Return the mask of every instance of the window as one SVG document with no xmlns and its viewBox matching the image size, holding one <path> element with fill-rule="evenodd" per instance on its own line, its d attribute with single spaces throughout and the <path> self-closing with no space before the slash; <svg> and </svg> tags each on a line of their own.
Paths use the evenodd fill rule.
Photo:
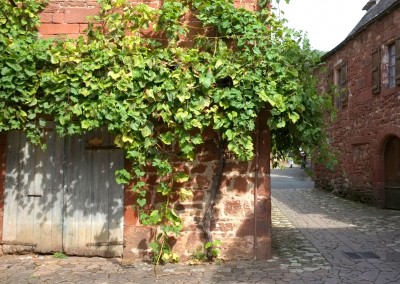
<svg viewBox="0 0 400 284">
<path fill-rule="evenodd" d="M 400 34 L 395 40 L 381 47 L 375 46 L 372 50 L 372 93 L 375 95 L 379 94 L 381 90 L 390 89 L 400 85 Z"/>
<path fill-rule="evenodd" d="M 388 46 L 388 87 L 391 88 L 395 87 L 396 77 L 396 48 L 394 43 Z"/>
<path fill-rule="evenodd" d="M 337 91 L 337 95 L 335 98 L 335 107 L 340 108 L 346 105 L 347 105 L 347 99 L 348 95 L 347 86 L 347 66 L 345 63 L 336 67 L 334 74 L 334 83 Z"/>
</svg>

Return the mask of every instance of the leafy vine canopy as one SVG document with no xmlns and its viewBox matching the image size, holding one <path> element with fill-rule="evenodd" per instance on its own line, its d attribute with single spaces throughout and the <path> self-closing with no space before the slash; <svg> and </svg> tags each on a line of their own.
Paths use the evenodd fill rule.
<svg viewBox="0 0 400 284">
<path fill-rule="evenodd" d="M 194 160 L 196 147 L 203 143 L 205 129 L 212 129 L 224 143 L 227 152 L 241 160 L 251 160 L 254 154 L 253 135 L 256 130 L 256 119 L 261 110 L 268 110 L 269 116 L 261 119 L 260 123 L 267 123 L 271 131 L 273 156 L 283 157 L 291 150 L 301 148 L 319 153 L 325 159 L 329 153 L 324 128 L 324 115 L 331 103 L 330 97 L 317 92 L 316 79 L 313 74 L 319 60 L 318 53 L 312 50 L 301 34 L 285 27 L 285 22 L 276 16 L 273 9 L 268 9 L 269 1 L 259 1 L 261 8 L 256 12 L 234 8 L 232 0 L 165 0 L 158 10 L 143 4 L 132 5 L 128 0 L 99 0 L 100 13 L 92 17 L 85 33 L 79 39 L 41 39 L 35 30 L 39 23 L 39 13 L 47 3 L 42 0 L 0 0 L 0 107 L 2 111 L 0 118 L 0 132 L 18 129 L 24 131 L 31 142 L 43 145 L 42 137 L 48 118 L 54 119 L 58 135 L 73 135 L 104 126 L 116 136 L 115 144 L 124 150 L 132 165 L 132 171 L 122 169 L 115 174 L 118 182 L 127 183 L 132 179 L 137 181 L 132 189 L 138 193 L 138 208 L 146 207 L 146 184 L 139 179 L 145 174 L 145 167 L 150 164 L 157 170 L 160 182 L 156 191 L 165 197 L 166 202 L 155 210 L 141 215 L 142 222 L 148 224 L 163 224 L 163 233 L 178 233 L 182 227 L 180 219 L 168 203 L 174 196 L 183 199 L 191 197 L 191 192 L 183 188 L 175 190 L 173 184 L 186 181 L 189 177 L 173 168 L 171 161 L 178 154 L 181 159 Z M 185 18 L 190 13 L 202 23 L 201 29 L 192 26 Z M 163 250 L 161 241 L 154 245 L 156 249 Z M 154 32 L 152 37 L 146 37 L 150 31 Z"/>
</svg>

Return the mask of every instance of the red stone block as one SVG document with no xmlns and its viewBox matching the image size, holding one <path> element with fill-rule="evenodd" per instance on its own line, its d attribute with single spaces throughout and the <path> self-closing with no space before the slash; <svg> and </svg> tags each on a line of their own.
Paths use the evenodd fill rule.
<svg viewBox="0 0 400 284">
<path fill-rule="evenodd" d="M 98 2 L 96 1 L 87 1 L 87 6 L 88 8 L 92 8 L 99 7 Z"/>
<path fill-rule="evenodd" d="M 65 23 L 75 24 L 80 23 L 88 23 L 87 17 L 90 16 L 96 15 L 99 11 L 99 9 L 95 8 L 66 8 L 65 11 L 64 19 Z"/>
<path fill-rule="evenodd" d="M 229 172 L 236 171 L 240 173 L 241 174 L 246 174 L 248 171 L 249 167 L 249 163 L 247 162 L 240 162 L 236 160 L 232 160 L 227 162 L 225 168 L 225 172 Z"/>
<path fill-rule="evenodd" d="M 64 9 L 62 8 L 58 2 L 56 2 L 50 1 L 46 7 L 45 8 L 43 12 L 44 13 L 50 13 L 63 12 Z"/>
<path fill-rule="evenodd" d="M 244 194 L 248 192 L 248 187 L 247 189 L 248 183 L 247 178 L 242 176 L 237 176 L 239 177 L 234 178 L 233 185 L 233 189 L 235 193 L 237 193 Z"/>
<path fill-rule="evenodd" d="M 187 241 L 187 247 L 193 247 L 193 244 L 196 243 L 200 242 L 203 238 L 203 233 L 196 232 L 192 232 L 188 234 Z"/>
<path fill-rule="evenodd" d="M 203 151 L 202 153 L 196 156 L 196 159 L 200 162 L 208 162 L 215 161 L 219 160 L 219 154 L 216 152 Z"/>
<path fill-rule="evenodd" d="M 60 6 L 65 7 L 77 7 L 77 8 L 81 7 L 83 7 L 81 8 L 86 7 L 86 1 L 65 1 L 60 3 Z"/>
<path fill-rule="evenodd" d="M 188 174 L 190 173 L 190 169 L 189 169 L 188 165 L 187 165 L 182 162 L 177 162 L 179 163 L 174 163 L 174 170 L 178 172 L 185 172 L 183 173 Z"/>
<path fill-rule="evenodd" d="M 270 217 L 271 213 L 271 199 L 269 198 L 258 197 L 256 211 L 257 209 L 257 217 L 260 218 L 264 218 L 268 219 Z"/>
<path fill-rule="evenodd" d="M 40 22 L 43 23 L 51 23 L 52 21 L 52 15 L 54 14 L 50 13 L 41 13 L 40 16 Z"/>
<path fill-rule="evenodd" d="M 195 178 L 195 186 L 196 184 L 199 189 L 208 189 L 209 185 L 210 187 L 211 182 L 207 176 L 201 175 L 197 175 Z"/>
<path fill-rule="evenodd" d="M 60 24 L 64 23 L 64 13 L 55 13 L 53 14 L 52 15 L 52 22 L 56 24 Z"/>
<path fill-rule="evenodd" d="M 134 205 L 136 201 L 136 195 L 133 191 L 128 188 L 125 188 L 124 195 L 124 199 L 125 205 Z"/>
<path fill-rule="evenodd" d="M 271 224 L 269 221 L 265 219 L 257 218 L 257 237 L 267 237 L 271 236 Z"/>
<path fill-rule="evenodd" d="M 264 176 L 260 175 L 259 176 L 257 182 L 257 194 L 258 196 L 262 196 L 269 197 L 271 193 L 271 187 L 270 180 L 269 176 L 265 175 Z"/>
<path fill-rule="evenodd" d="M 142 259 L 148 256 L 146 251 L 149 249 L 148 245 L 154 237 L 155 232 L 153 228 L 137 226 L 125 226 L 124 229 L 124 252 L 123 250 L 124 259 Z"/>
<path fill-rule="evenodd" d="M 148 6 L 154 9 L 158 9 L 162 6 L 160 2 L 161 1 L 154 1 L 152 2 L 146 3 Z"/>
<path fill-rule="evenodd" d="M 224 202 L 224 211 L 226 215 L 236 215 L 241 213 L 242 209 L 242 205 L 241 201 L 237 200 L 229 200 Z"/>
<path fill-rule="evenodd" d="M 46 39 L 55 38 L 59 38 L 66 39 L 64 38 L 72 39 L 76 39 L 83 35 L 80 34 L 78 33 L 74 34 L 52 34 L 44 35 L 40 35 L 41 38 Z"/>
<path fill-rule="evenodd" d="M 39 33 L 43 35 L 51 35 L 70 34 L 79 34 L 79 24 L 41 24 L 39 28 Z"/>
<path fill-rule="evenodd" d="M 235 234 L 236 237 L 241 237 L 254 236 L 254 228 L 255 230 L 254 222 L 254 218 L 246 218 L 248 219 L 244 219 L 238 229 Z"/>
<path fill-rule="evenodd" d="M 265 259 L 270 259 L 271 257 L 272 252 L 271 251 L 271 237 L 259 237 L 258 239 L 257 237 L 256 252 L 256 257 L 258 260 Z"/>
<path fill-rule="evenodd" d="M 204 199 L 204 195 L 205 195 L 203 190 L 197 190 L 193 191 L 193 201 L 195 202 L 199 201 L 203 201 Z"/>
<path fill-rule="evenodd" d="M 126 226 L 133 225 L 138 225 L 138 215 L 137 210 L 135 210 L 131 207 L 133 206 L 126 206 L 124 210 L 124 223 Z"/>
<path fill-rule="evenodd" d="M 231 185 L 232 178 L 228 177 L 225 175 L 224 174 L 221 180 L 220 188 L 228 187 L 232 186 Z"/>
<path fill-rule="evenodd" d="M 197 165 L 198 166 L 192 168 L 191 170 L 191 174 L 203 174 L 207 168 L 207 166 L 203 164 L 201 164 Z"/>
<path fill-rule="evenodd" d="M 230 222 L 219 222 L 218 225 L 219 231 L 227 233 L 228 232 L 232 232 L 235 228 L 235 224 L 234 224 Z"/>
</svg>

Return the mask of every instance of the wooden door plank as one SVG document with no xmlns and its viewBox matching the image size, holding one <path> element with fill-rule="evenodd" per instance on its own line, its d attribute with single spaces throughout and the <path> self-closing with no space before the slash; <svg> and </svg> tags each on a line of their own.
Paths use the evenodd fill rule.
<svg viewBox="0 0 400 284">
<path fill-rule="evenodd" d="M 115 256 L 122 257 L 123 249 L 123 211 L 124 189 L 123 185 L 117 184 L 115 180 L 115 171 L 123 168 L 124 164 L 123 151 L 121 150 L 111 150 L 109 155 L 110 159 L 110 168 L 108 178 L 110 182 L 109 199 L 109 212 L 108 216 L 109 236 L 109 241 L 118 245 L 112 247 L 112 250 Z"/>
<path fill-rule="evenodd" d="M 47 192 L 48 185 L 45 179 L 47 175 L 52 176 L 52 171 L 46 172 L 47 168 L 47 164 L 52 157 L 47 155 L 51 155 L 51 151 L 47 151 L 53 146 L 48 144 L 46 150 L 34 146 L 34 151 L 35 155 L 32 157 L 34 166 L 34 171 L 32 185 L 29 189 L 30 198 L 33 204 L 33 213 L 32 215 L 33 229 L 35 233 L 35 240 L 37 244 L 35 248 L 35 252 L 47 253 L 51 251 L 51 239 L 47 236 L 51 236 L 51 217 L 47 220 L 48 211 L 52 209 L 52 204 L 46 199 L 50 198 L 51 201 L 51 192 Z M 49 222 L 50 226 L 47 226 Z"/>
<path fill-rule="evenodd" d="M 108 156 L 108 151 L 99 149 L 95 150 L 88 150 L 92 155 L 92 170 L 93 200 L 92 224 L 91 237 L 92 250 L 97 254 L 102 255 L 106 255 L 107 245 L 109 238 L 108 222 L 107 218 L 108 210 L 108 190 L 109 184 L 107 166 L 109 161 Z M 101 146 L 108 145 L 108 134 L 100 130 L 92 131 L 92 136 L 98 138 L 97 140 L 102 142 Z"/>
<path fill-rule="evenodd" d="M 76 186 L 77 181 L 73 179 L 74 173 L 73 163 L 74 159 L 74 143 L 75 137 L 74 136 L 66 138 L 66 157 L 64 179 L 64 194 L 63 201 L 64 199 L 63 214 L 63 251 L 69 253 L 70 247 L 72 247 L 74 242 L 74 227 L 73 229 L 74 224 L 70 222 L 70 219 L 73 219 L 73 211 L 72 207 L 74 194 L 72 192 Z"/>
<path fill-rule="evenodd" d="M 85 150 L 87 134 L 80 136 L 75 136 L 70 138 L 67 154 L 68 166 L 67 170 L 68 172 L 66 181 L 67 187 L 67 191 L 65 196 L 66 204 L 66 211 L 64 223 L 64 249 L 68 254 L 85 255 L 91 255 L 92 248 L 86 245 L 91 242 L 92 216 L 94 212 L 92 198 L 92 160 L 91 153 Z"/>
<path fill-rule="evenodd" d="M 54 175 L 51 181 L 50 185 L 53 207 L 51 213 L 51 251 L 62 251 L 62 241 L 63 207 L 64 202 L 63 197 L 63 180 L 65 161 L 65 157 L 64 153 L 65 147 L 65 139 L 58 137 L 54 131 L 53 135 L 54 145 L 53 154 L 54 160 L 51 165 L 54 169 Z"/>
<path fill-rule="evenodd" d="M 86 148 L 89 135 L 87 132 L 83 137 L 80 142 L 79 148 L 82 156 L 84 156 L 85 160 L 81 162 L 78 166 L 80 170 L 83 174 L 80 180 L 81 187 L 80 188 L 79 197 L 83 203 L 77 208 L 82 213 L 77 217 L 80 218 L 79 234 L 80 238 L 75 245 L 79 247 L 81 252 L 85 255 L 93 255 L 89 252 L 93 249 L 87 245 L 91 242 L 92 232 L 92 227 L 94 207 L 93 198 L 93 175 L 92 171 L 94 166 L 93 163 L 93 157 L 91 151 L 87 151 Z"/>
<path fill-rule="evenodd" d="M 17 240 L 17 232 L 18 206 L 18 199 L 19 193 L 18 189 L 19 185 L 19 180 L 20 167 L 19 163 L 20 141 L 20 133 L 16 131 L 12 131 L 8 133 L 7 141 L 8 141 L 7 149 L 6 174 L 5 183 L 4 206 L 3 231 L 3 241 L 10 242 Z"/>
<path fill-rule="evenodd" d="M 35 159 L 36 151 L 35 146 L 28 142 L 25 135 L 21 133 L 21 149 L 19 157 L 20 161 L 20 169 L 19 192 L 20 192 L 17 203 L 18 205 L 17 236 L 17 240 L 23 243 L 33 243 L 37 244 L 39 236 L 34 229 L 35 207 L 35 196 L 34 198 L 35 190 L 34 178 L 35 174 Z"/>
<path fill-rule="evenodd" d="M 67 151 L 66 186 L 66 190 L 64 196 L 65 207 L 64 218 L 64 238 L 63 243 L 64 251 L 70 254 L 79 254 L 79 251 L 76 245 L 79 241 L 79 222 L 81 221 L 80 212 L 78 209 L 82 207 L 81 199 L 78 195 L 81 191 L 81 183 L 82 173 L 79 168 L 80 164 L 84 163 L 85 159 L 82 152 L 79 147 L 81 138 L 77 136 L 68 137 Z"/>
<path fill-rule="evenodd" d="M 36 168 L 35 177 L 35 181 L 36 193 L 42 196 L 34 198 L 36 211 L 35 218 L 34 229 L 38 232 L 39 236 L 38 246 L 36 248 L 36 252 L 46 253 L 62 250 L 62 194 L 61 190 L 62 182 L 62 165 L 63 153 L 63 139 L 57 138 L 54 128 L 51 126 L 45 134 L 46 142 L 47 146 L 46 150 L 36 149 L 36 165 L 42 165 Z M 40 169 L 41 175 L 37 173 Z M 54 125 L 50 122 L 49 126 Z"/>
</svg>

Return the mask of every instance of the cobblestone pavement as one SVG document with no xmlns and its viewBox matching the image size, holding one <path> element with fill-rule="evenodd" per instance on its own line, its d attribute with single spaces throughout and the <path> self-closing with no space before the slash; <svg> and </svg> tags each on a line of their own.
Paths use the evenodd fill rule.
<svg viewBox="0 0 400 284">
<path fill-rule="evenodd" d="M 0 283 L 156 283 L 370 283 L 400 283 L 400 211 L 382 210 L 336 197 L 326 192 L 313 189 L 313 183 L 305 177 L 303 171 L 297 168 L 282 170 L 273 170 L 271 174 L 273 193 L 273 259 L 266 261 L 256 261 L 252 260 L 199 265 L 194 266 L 183 264 L 160 266 L 156 267 L 142 262 L 128 263 L 119 259 L 112 259 L 69 257 L 65 259 L 57 259 L 51 256 L 26 255 L 22 256 L 5 256 L 0 258 Z"/>
</svg>

